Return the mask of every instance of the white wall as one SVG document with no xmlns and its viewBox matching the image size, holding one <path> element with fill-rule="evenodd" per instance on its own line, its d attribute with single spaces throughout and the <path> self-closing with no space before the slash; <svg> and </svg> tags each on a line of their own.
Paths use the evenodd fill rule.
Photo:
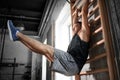
<svg viewBox="0 0 120 80">
<path fill-rule="evenodd" d="M 66 51 L 68 47 L 70 40 L 69 36 L 70 36 L 69 32 L 69 28 L 71 24 L 70 10 L 70 6 L 67 2 L 64 6 L 64 7 L 60 13 L 60 16 L 59 14 L 57 21 L 56 19 L 55 28 L 55 48 L 62 49 L 60 50 Z M 73 80 L 73 77 L 69 77 L 58 73 L 55 73 L 55 80 Z"/>
<path fill-rule="evenodd" d="M 26 65 L 16 67 L 15 70 L 15 74 L 19 74 L 20 75 L 15 75 L 15 79 L 20 80 L 21 80 L 22 76 L 23 73 L 24 75 L 24 73 L 27 69 L 25 67 L 29 61 L 28 60 L 29 56 L 28 58 L 29 54 L 29 53 L 28 49 L 19 42 L 12 42 L 9 37 L 10 36 L 6 35 L 5 46 L 4 50 L 3 57 L 3 62 L 7 62 L 11 63 L 9 62 L 13 63 L 15 61 L 12 59 L 16 58 L 16 63 L 19 63 L 24 64 Z M 6 75 L 2 77 L 6 78 L 6 80 L 10 80 L 12 76 L 12 69 L 14 68 L 10 67 L 4 67 L 1 71 L 3 70 L 4 73 L 2 74 L 10 74 L 7 78 L 7 75 Z M 9 59 L 8 58 L 13 60 L 8 60 L 4 59 L 5 58 Z"/>
<path fill-rule="evenodd" d="M 31 57 L 31 51 L 28 50 L 28 48 L 26 48 L 23 44 L 18 41 L 14 42 L 10 40 L 8 33 L 7 32 L 5 39 L 5 43 L 3 57 L 3 62 L 8 63 L 12 63 L 15 61 L 12 59 L 16 58 L 16 63 L 20 64 L 24 64 L 23 65 L 19 65 L 19 66 L 15 68 L 15 73 L 14 77 L 15 75 L 15 80 L 22 80 L 22 78 L 24 74 L 24 73 L 28 71 L 28 68 L 26 68 L 27 65 L 32 63 L 31 60 L 32 62 L 30 55 Z M 6 75 L 2 75 L 0 78 L 3 78 L 5 80 L 11 80 L 12 76 L 13 67 L 2 67 L 1 71 L 0 69 L 0 74 L 8 74 Z M 11 60 L 8 60 L 9 59 Z"/>
</svg>

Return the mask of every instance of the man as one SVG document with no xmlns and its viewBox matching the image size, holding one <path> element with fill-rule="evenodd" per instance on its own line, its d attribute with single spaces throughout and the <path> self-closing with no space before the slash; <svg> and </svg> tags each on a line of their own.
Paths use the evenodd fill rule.
<svg viewBox="0 0 120 80">
<path fill-rule="evenodd" d="M 73 32 L 73 37 L 71 42 L 68 48 L 68 51 L 66 52 L 56 49 L 51 46 L 43 44 L 40 42 L 30 38 L 27 36 L 23 34 L 16 29 L 11 20 L 8 20 L 7 24 L 8 26 L 10 37 L 11 40 L 15 41 L 19 41 L 21 42 L 27 47 L 31 50 L 39 54 L 45 55 L 50 62 L 52 62 L 51 69 L 52 70 L 66 75 L 71 76 L 79 73 L 81 70 L 87 59 L 88 53 L 88 45 L 90 33 L 90 29 L 89 29 L 87 17 L 88 11 L 88 0 L 86 0 L 86 2 L 84 6 L 83 4 L 82 11 L 82 23 L 78 22 L 77 15 L 78 15 L 78 11 L 77 9 L 74 17 L 72 30 Z"/>
</svg>

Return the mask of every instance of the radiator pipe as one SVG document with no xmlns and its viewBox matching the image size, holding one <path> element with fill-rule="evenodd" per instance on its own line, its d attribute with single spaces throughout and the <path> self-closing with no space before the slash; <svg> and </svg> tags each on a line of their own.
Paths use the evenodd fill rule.
<svg viewBox="0 0 120 80">
<path fill-rule="evenodd" d="M 14 19 L 18 19 L 22 20 L 20 19 L 25 20 L 37 22 L 40 22 L 40 18 L 30 17 L 24 16 L 20 16 L 12 15 L 0 14 L 1 19 L 2 18 Z"/>
</svg>

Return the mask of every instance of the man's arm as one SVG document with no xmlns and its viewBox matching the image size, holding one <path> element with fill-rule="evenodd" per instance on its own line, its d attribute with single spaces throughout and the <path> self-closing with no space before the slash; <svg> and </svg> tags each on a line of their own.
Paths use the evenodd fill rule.
<svg viewBox="0 0 120 80">
<path fill-rule="evenodd" d="M 84 30 L 88 31 L 89 30 L 88 25 L 88 17 L 87 19 L 88 12 L 88 8 L 89 0 L 86 0 L 86 2 L 84 6 L 83 4 L 82 11 L 82 30 Z"/>
<path fill-rule="evenodd" d="M 78 10 L 76 8 L 75 13 L 73 18 L 73 22 L 72 31 L 72 35 L 75 36 L 73 35 L 77 33 L 76 29 L 78 20 Z"/>
<path fill-rule="evenodd" d="M 78 10 L 76 8 L 75 14 L 73 18 L 73 25 L 77 23 L 78 21 Z"/>
</svg>

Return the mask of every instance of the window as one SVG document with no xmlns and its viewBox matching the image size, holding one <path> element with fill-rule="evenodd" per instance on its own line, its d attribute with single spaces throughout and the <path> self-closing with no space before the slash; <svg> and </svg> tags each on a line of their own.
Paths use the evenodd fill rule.
<svg viewBox="0 0 120 80">
<path fill-rule="evenodd" d="M 71 32 L 70 28 L 71 24 L 71 19 L 70 8 L 70 4 L 66 3 L 63 8 L 58 17 L 58 18 L 55 23 L 55 48 L 65 51 L 67 50 L 70 40 L 71 36 Z M 55 73 L 55 80 L 73 80 L 73 77 L 67 77 L 61 74 L 57 73 Z"/>
</svg>

